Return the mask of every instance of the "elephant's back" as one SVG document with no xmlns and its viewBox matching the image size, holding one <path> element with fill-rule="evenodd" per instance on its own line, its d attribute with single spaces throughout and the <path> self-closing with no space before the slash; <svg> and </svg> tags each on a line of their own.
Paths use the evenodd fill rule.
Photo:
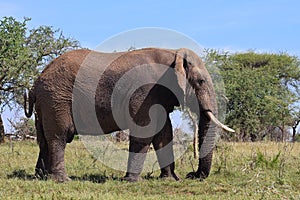
<svg viewBox="0 0 300 200">
<path fill-rule="evenodd" d="M 72 90 L 76 75 L 81 65 L 84 61 L 86 57 L 91 51 L 86 49 L 82 49 L 80 50 L 75 50 L 65 53 L 52 61 L 42 72 L 36 81 L 34 85 L 34 92 L 37 100 L 37 104 L 43 104 L 43 102 L 48 102 L 46 103 L 55 102 L 71 101 L 72 97 Z"/>
<path fill-rule="evenodd" d="M 65 77 L 68 74 L 74 74 L 75 77 L 75 75 L 79 69 L 80 65 L 82 64 L 84 60 L 91 51 L 92 50 L 85 49 L 81 49 L 79 50 L 75 50 L 65 53 L 54 60 L 43 70 L 39 78 L 40 79 L 47 80 L 47 81 L 63 76 Z"/>
</svg>

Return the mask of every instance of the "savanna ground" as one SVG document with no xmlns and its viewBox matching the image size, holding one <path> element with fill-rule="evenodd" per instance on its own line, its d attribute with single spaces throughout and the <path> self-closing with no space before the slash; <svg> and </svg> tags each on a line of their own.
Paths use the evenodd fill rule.
<svg viewBox="0 0 300 200">
<path fill-rule="evenodd" d="M 176 161 L 176 171 L 183 181 L 158 180 L 159 171 L 143 174 L 143 181 L 135 183 L 130 183 L 119 181 L 124 173 L 109 168 L 93 158 L 88 152 L 80 141 L 75 141 L 68 145 L 66 151 L 66 166 L 68 174 L 73 180 L 67 183 L 59 184 L 50 180 L 39 180 L 34 177 L 34 168 L 38 153 L 38 146 L 34 141 L 8 142 L 0 146 L 0 199 L 239 199 L 300 199 L 300 143 L 274 143 L 270 142 L 252 143 L 231 143 L 219 142 L 215 151 L 211 175 L 205 180 L 201 182 L 197 180 L 184 180 L 185 175 L 197 166 L 197 161 L 193 159 L 192 148 L 187 152 L 183 158 Z"/>
</svg>

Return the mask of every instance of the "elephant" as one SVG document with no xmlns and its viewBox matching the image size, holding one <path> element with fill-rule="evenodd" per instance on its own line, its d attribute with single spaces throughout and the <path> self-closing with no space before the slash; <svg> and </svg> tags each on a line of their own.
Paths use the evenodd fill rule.
<svg viewBox="0 0 300 200">
<path fill-rule="evenodd" d="M 144 48 L 126 52 L 106 53 L 85 49 L 74 50 L 67 52 L 53 60 L 41 73 L 28 93 L 24 92 L 24 108 L 26 117 L 31 117 L 35 108 L 37 137 L 38 144 L 40 149 L 35 171 L 38 176 L 48 176 L 59 182 L 64 182 L 70 180 L 66 173 L 64 161 L 64 156 L 66 144 L 71 142 L 75 134 L 106 134 L 125 129 L 130 129 L 129 146 L 129 154 L 126 173 L 123 180 L 131 182 L 139 181 L 147 151 L 152 143 L 156 153 L 161 172 L 159 177 L 180 180 L 175 173 L 174 155 L 172 144 L 173 137 L 171 121 L 169 115 L 179 105 L 190 107 L 192 111 L 196 113 L 199 119 L 198 123 L 199 129 L 198 133 L 200 154 L 197 172 L 190 172 L 186 177 L 204 179 L 209 175 L 211 167 L 214 141 L 217 131 L 221 128 L 226 131 L 234 131 L 220 122 L 216 117 L 218 113 L 217 108 L 216 98 L 211 77 L 202 61 L 196 53 L 189 49 L 183 48 L 178 49 Z M 189 100 L 190 93 L 194 94 L 196 100 Z M 89 128 L 96 124 L 101 128 Z"/>
</svg>

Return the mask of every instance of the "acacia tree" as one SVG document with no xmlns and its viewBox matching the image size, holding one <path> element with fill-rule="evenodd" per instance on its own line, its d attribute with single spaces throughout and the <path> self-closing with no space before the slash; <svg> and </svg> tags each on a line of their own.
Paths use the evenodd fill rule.
<svg viewBox="0 0 300 200">
<path fill-rule="evenodd" d="M 291 123 L 292 131 L 292 141 L 295 142 L 296 140 L 297 129 L 300 124 L 300 110 L 298 107 L 298 112 L 294 113 L 292 123 L 291 121 L 292 125 Z"/>
<path fill-rule="evenodd" d="M 25 88 L 29 88 L 39 73 L 49 61 L 67 51 L 79 47 L 79 42 L 73 39 L 65 37 L 59 29 L 55 30 L 49 26 L 42 26 L 32 29 L 28 29 L 27 22 L 31 20 L 27 18 L 20 22 L 12 17 L 4 17 L 0 22 L 0 114 L 3 112 L 4 107 L 12 109 L 16 104 L 21 102 L 21 98 Z M 0 115 L 0 134 L 3 139 L 4 131 L 2 120 Z"/>
<path fill-rule="evenodd" d="M 284 53 L 278 54 L 259 54 L 254 52 L 250 52 L 237 54 L 222 53 L 212 50 L 207 52 L 207 60 L 214 63 L 219 67 L 225 84 L 226 92 L 228 99 L 226 123 L 237 130 L 238 135 L 237 140 L 255 140 L 260 139 L 268 135 L 271 129 L 278 129 L 282 132 L 281 140 L 285 139 L 287 127 L 293 123 L 293 114 L 295 111 L 295 104 L 299 99 L 299 95 L 300 71 L 298 58 Z"/>
<path fill-rule="evenodd" d="M 0 118 L 0 143 L 4 142 L 4 128 L 1 116 Z"/>
</svg>

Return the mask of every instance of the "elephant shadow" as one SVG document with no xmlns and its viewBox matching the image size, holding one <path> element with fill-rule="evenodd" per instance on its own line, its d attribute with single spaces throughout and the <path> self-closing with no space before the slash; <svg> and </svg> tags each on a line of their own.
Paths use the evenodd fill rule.
<svg viewBox="0 0 300 200">
<path fill-rule="evenodd" d="M 120 178 L 114 177 L 108 177 L 102 174 L 85 174 L 81 176 L 70 176 L 71 180 L 78 181 L 87 181 L 95 183 L 105 183 L 108 179 L 117 180 L 121 180 Z M 9 174 L 7 176 L 8 179 L 16 179 L 33 181 L 34 180 L 47 180 L 47 177 L 44 178 L 38 177 L 36 175 L 26 172 L 26 170 L 22 169 L 17 169 L 13 171 Z"/>
<path fill-rule="evenodd" d="M 70 176 L 71 180 L 74 181 L 88 181 L 94 183 L 104 183 L 108 180 L 121 181 L 123 181 L 123 179 L 119 177 L 115 176 L 107 176 L 104 174 L 85 174 L 81 176 Z M 26 170 L 22 169 L 16 169 L 11 173 L 7 175 L 7 178 L 10 179 L 16 179 L 32 181 L 35 180 L 47 180 L 47 177 L 44 178 L 38 177 L 36 175 L 26 172 Z M 153 175 L 152 177 L 152 173 L 146 173 L 148 174 L 143 177 L 144 180 L 149 180 L 156 179 Z"/>
<path fill-rule="evenodd" d="M 8 174 L 7 177 L 8 179 L 12 179 L 17 178 L 23 180 L 36 180 L 38 179 L 35 175 L 27 173 L 26 170 L 22 169 L 16 169 L 18 170 L 14 170 L 11 174 Z"/>
<path fill-rule="evenodd" d="M 71 180 L 78 181 L 87 181 L 95 183 L 105 183 L 107 180 L 112 179 L 118 180 L 118 178 L 113 178 L 105 176 L 107 175 L 99 174 L 85 174 L 81 176 L 70 176 Z"/>
<path fill-rule="evenodd" d="M 84 174 L 84 175 L 80 177 L 78 176 L 70 176 L 71 179 L 75 181 L 87 181 L 95 183 L 104 183 L 109 180 L 118 181 L 123 182 L 124 181 L 123 177 L 113 176 L 115 175 L 107 176 L 103 174 Z M 141 180 L 151 180 L 158 179 L 153 176 L 152 177 L 152 173 L 147 173 L 146 175 L 141 178 Z"/>
</svg>

